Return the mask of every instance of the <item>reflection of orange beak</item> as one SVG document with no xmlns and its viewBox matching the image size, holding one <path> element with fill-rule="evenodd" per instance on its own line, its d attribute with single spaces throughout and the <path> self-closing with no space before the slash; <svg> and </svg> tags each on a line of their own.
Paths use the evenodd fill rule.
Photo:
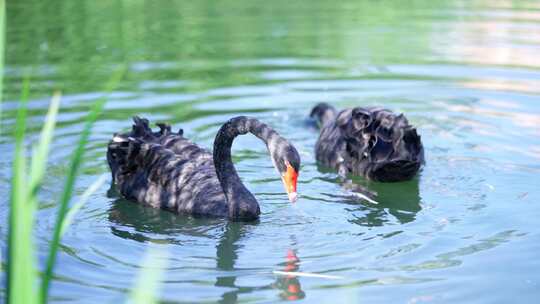
<svg viewBox="0 0 540 304">
<path fill-rule="evenodd" d="M 286 173 L 282 176 L 282 179 L 286 190 L 288 194 L 289 199 L 293 204 L 297 199 L 297 184 L 298 174 L 294 168 L 288 163 L 286 163 L 287 169 Z"/>
</svg>

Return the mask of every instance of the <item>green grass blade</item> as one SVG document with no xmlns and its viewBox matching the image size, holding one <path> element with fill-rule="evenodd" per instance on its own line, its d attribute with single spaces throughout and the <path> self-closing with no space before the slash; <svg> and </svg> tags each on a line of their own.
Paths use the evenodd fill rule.
<svg viewBox="0 0 540 304">
<path fill-rule="evenodd" d="M 3 89 L 4 64 L 5 42 L 5 0 L 0 0 L 0 136 L 2 133 L 2 109 Z"/>
<path fill-rule="evenodd" d="M 41 185 L 44 176 L 48 158 L 49 151 L 56 123 L 60 102 L 61 95 L 57 91 L 53 96 L 48 112 L 45 119 L 45 122 L 40 135 L 40 139 L 38 143 L 34 148 L 31 164 L 30 186 L 31 196 L 37 195 L 37 191 Z"/>
<path fill-rule="evenodd" d="M 48 295 L 54 266 L 56 261 L 57 253 L 59 247 L 62 228 L 68 209 L 69 202 L 72 196 L 75 180 L 78 174 L 87 142 L 91 132 L 92 127 L 100 114 L 106 101 L 106 96 L 95 102 L 91 110 L 86 119 L 85 125 L 80 137 L 78 144 L 73 154 L 60 202 L 52 240 L 50 244 L 49 253 L 41 287 L 41 302 L 46 303 L 48 299 Z M 116 72 L 107 85 L 106 92 L 111 92 L 117 85 L 125 72 L 125 67 Z"/>
<path fill-rule="evenodd" d="M 135 284 L 130 295 L 130 302 L 138 304 L 150 304 L 157 303 L 156 296 L 159 290 L 159 285 L 165 269 L 167 265 L 168 253 L 156 248 L 150 247 L 149 248 L 143 261 L 142 269 L 139 273 Z"/>
<path fill-rule="evenodd" d="M 102 174 L 90 187 L 86 189 L 77 203 L 74 204 L 67 213 L 63 223 L 61 231 L 61 235 L 63 235 L 72 222 L 76 214 L 88 200 L 92 194 L 96 192 L 105 182 L 107 178 L 108 174 Z"/>
<path fill-rule="evenodd" d="M 15 153 L 13 162 L 12 183 L 10 202 L 9 222 L 8 245 L 8 277 L 7 300 L 8 304 L 25 303 L 36 303 L 35 282 L 35 271 L 32 229 L 33 227 L 33 212 L 32 208 L 28 208 L 27 203 L 30 199 L 26 183 L 26 164 L 24 142 L 25 138 L 28 94 L 29 90 L 29 81 L 27 77 L 23 83 L 22 97 L 17 114 L 15 130 Z"/>
</svg>

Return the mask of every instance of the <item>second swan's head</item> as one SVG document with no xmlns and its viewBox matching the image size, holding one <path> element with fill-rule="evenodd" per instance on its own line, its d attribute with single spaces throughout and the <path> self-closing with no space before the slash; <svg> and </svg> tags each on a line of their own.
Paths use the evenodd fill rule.
<svg viewBox="0 0 540 304">
<path fill-rule="evenodd" d="M 301 163 L 299 154 L 293 145 L 284 140 L 285 141 L 279 141 L 272 154 L 272 160 L 281 177 L 290 201 L 294 203 L 297 199 L 298 196 L 297 191 L 297 182 Z"/>
</svg>

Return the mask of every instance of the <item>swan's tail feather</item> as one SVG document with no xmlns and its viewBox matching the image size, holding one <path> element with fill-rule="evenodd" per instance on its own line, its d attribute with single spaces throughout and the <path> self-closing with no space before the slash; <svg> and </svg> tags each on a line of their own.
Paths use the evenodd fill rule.
<svg viewBox="0 0 540 304">
<path fill-rule="evenodd" d="M 156 123 L 156 124 L 160 129 L 160 135 L 162 136 L 166 136 L 171 134 L 171 126 L 169 124 L 163 123 Z"/>
<path fill-rule="evenodd" d="M 120 176 L 136 171 L 139 168 L 145 168 L 145 162 L 151 162 L 152 147 L 161 145 L 173 151 L 181 151 L 187 142 L 183 137 L 183 130 L 181 129 L 176 133 L 172 133 L 171 125 L 164 123 L 156 123 L 160 130 L 155 132 L 150 128 L 148 119 L 137 116 L 133 116 L 133 127 L 130 132 L 120 134 L 116 133 L 108 144 L 107 159 L 113 175 L 113 181 L 117 181 Z"/>
<path fill-rule="evenodd" d="M 316 120 L 318 125 L 322 126 L 336 118 L 336 109 L 332 106 L 326 103 L 319 103 L 319 104 L 315 106 L 312 110 L 310 114 L 310 117 Z"/>
<path fill-rule="evenodd" d="M 183 136 L 184 132 L 184 131 L 181 127 L 176 133 L 172 133 L 172 129 L 170 124 L 164 123 L 156 123 L 156 124 L 160 129 L 159 133 L 154 133 L 154 135 L 162 136 L 175 135 Z"/>
<path fill-rule="evenodd" d="M 131 135 L 134 137 L 142 137 L 142 138 L 153 135 L 152 132 L 151 128 L 149 127 L 149 123 L 148 119 L 142 118 L 138 116 L 133 116 L 133 121 L 134 123 L 132 127 L 132 131 Z"/>
<path fill-rule="evenodd" d="M 172 133 L 172 129 L 170 124 L 159 122 L 155 124 L 161 129 L 157 132 L 153 132 L 149 125 L 149 120 L 145 118 L 142 118 L 138 116 L 134 116 L 133 119 L 134 123 L 132 127 L 132 130 L 130 134 L 132 137 L 141 138 L 148 140 L 153 139 L 164 136 L 175 135 L 183 136 L 184 131 L 180 128 L 176 134 Z"/>
</svg>

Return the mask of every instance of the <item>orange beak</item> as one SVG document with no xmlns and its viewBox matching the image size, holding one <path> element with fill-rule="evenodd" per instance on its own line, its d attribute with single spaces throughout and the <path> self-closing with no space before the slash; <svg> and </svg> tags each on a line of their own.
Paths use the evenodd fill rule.
<svg viewBox="0 0 540 304">
<path fill-rule="evenodd" d="M 289 200 L 293 203 L 297 200 L 297 184 L 298 174 L 294 168 L 288 163 L 286 163 L 287 169 L 286 173 L 282 176 L 282 178 L 286 191 L 287 191 Z"/>
</svg>

